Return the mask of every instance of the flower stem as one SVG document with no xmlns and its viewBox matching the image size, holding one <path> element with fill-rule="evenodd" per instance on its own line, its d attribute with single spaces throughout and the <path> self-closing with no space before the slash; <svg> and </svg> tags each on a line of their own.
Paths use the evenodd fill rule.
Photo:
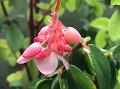
<svg viewBox="0 0 120 89">
<path fill-rule="evenodd" d="M 62 0 L 58 0 L 57 3 L 56 7 L 55 12 L 58 13 L 60 7 L 61 1 Z"/>
</svg>

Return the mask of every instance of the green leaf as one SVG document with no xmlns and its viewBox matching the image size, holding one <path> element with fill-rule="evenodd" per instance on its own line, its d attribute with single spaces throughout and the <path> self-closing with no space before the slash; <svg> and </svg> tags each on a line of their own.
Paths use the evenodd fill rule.
<svg viewBox="0 0 120 89">
<path fill-rule="evenodd" d="M 16 58 L 11 51 L 8 45 L 6 40 L 2 39 L 0 39 L 0 58 L 3 59 L 3 60 L 8 62 L 11 66 L 15 66 L 16 64 Z M 15 52 L 15 54 L 17 57 L 21 54 L 19 52 Z"/>
<path fill-rule="evenodd" d="M 18 86 L 22 86 L 27 84 L 28 82 L 27 76 L 26 75 L 26 71 L 24 70 L 20 71 L 18 71 L 14 73 L 12 73 L 7 76 L 7 80 L 10 86 L 14 86 L 14 87 Z"/>
<path fill-rule="evenodd" d="M 22 47 L 24 39 L 23 35 L 20 30 L 17 26 L 16 24 L 12 24 L 9 26 L 5 25 L 3 28 L 5 36 L 6 39 L 11 49 L 15 52 Z"/>
<path fill-rule="evenodd" d="M 68 83 L 66 79 L 61 79 L 60 77 L 59 81 L 60 89 L 69 89 Z"/>
<path fill-rule="evenodd" d="M 111 70 L 110 65 L 108 60 L 102 52 L 94 45 L 89 45 L 91 52 L 91 56 L 93 63 L 94 69 L 95 67 L 96 75 L 97 79 L 99 87 L 101 88 L 99 89 L 112 89 L 110 88 L 111 80 Z M 106 75 L 107 73 L 107 77 Z"/>
<path fill-rule="evenodd" d="M 118 60 L 116 61 L 120 63 L 120 45 L 118 45 L 113 51 L 113 58 L 116 60 Z"/>
<path fill-rule="evenodd" d="M 90 77 L 86 76 L 84 72 L 83 72 L 78 68 L 72 65 L 71 64 L 70 69 L 69 71 L 73 78 L 73 79 L 75 82 L 78 88 L 79 89 L 96 89 L 95 86 L 89 78 Z"/>
<path fill-rule="evenodd" d="M 35 89 L 51 89 L 52 80 L 48 80 L 44 79 L 39 81 L 36 83 Z"/>
<path fill-rule="evenodd" d="M 107 44 L 106 41 L 106 36 L 107 38 L 106 34 L 107 36 L 107 30 L 100 30 L 97 34 L 95 38 L 95 42 L 97 46 L 97 47 L 102 48 Z"/>
<path fill-rule="evenodd" d="M 37 4 L 37 7 L 41 9 L 48 9 L 49 8 L 49 4 L 47 3 L 41 2 Z"/>
<path fill-rule="evenodd" d="M 67 0 L 65 5 L 66 9 L 70 12 L 72 12 L 76 10 L 76 0 Z"/>
<path fill-rule="evenodd" d="M 118 10 L 114 12 L 109 22 L 108 27 L 110 37 L 112 41 L 115 41 L 120 40 L 120 33 L 119 35 L 120 31 L 120 24 L 119 26 L 120 22 L 120 11 Z"/>
<path fill-rule="evenodd" d="M 101 29 L 105 29 L 105 31 L 108 27 L 109 19 L 105 17 L 100 17 L 95 19 L 91 22 L 91 26 L 95 28 L 97 28 L 101 30 Z"/>
<path fill-rule="evenodd" d="M 120 5 L 120 0 L 111 0 L 111 5 Z"/>
<path fill-rule="evenodd" d="M 49 24 L 50 19 L 51 21 L 51 16 L 49 15 L 47 15 L 44 20 L 44 22 L 46 25 Z"/>
</svg>

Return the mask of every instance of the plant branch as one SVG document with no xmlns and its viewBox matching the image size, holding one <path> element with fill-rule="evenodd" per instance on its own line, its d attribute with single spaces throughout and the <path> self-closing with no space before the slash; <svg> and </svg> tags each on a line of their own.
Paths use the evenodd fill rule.
<svg viewBox="0 0 120 89">
<path fill-rule="evenodd" d="M 33 12 L 34 4 L 33 6 L 34 1 L 33 3 L 34 0 L 30 0 L 29 7 L 30 11 L 29 9 L 29 25 L 30 37 L 30 44 L 33 43 L 34 36 L 35 32 L 34 29 L 35 31 L 34 26 L 34 19 Z"/>
<path fill-rule="evenodd" d="M 9 16 L 5 7 L 3 0 L 0 1 L 3 12 L 6 17 L 8 17 Z"/>
</svg>

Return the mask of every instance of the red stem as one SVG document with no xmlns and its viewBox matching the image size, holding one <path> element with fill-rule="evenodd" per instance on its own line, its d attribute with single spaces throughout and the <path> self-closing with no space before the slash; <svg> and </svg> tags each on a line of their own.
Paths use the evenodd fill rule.
<svg viewBox="0 0 120 89">
<path fill-rule="evenodd" d="M 56 7 L 55 12 L 58 13 L 60 7 L 61 1 L 62 0 L 58 0 L 57 3 Z"/>
</svg>

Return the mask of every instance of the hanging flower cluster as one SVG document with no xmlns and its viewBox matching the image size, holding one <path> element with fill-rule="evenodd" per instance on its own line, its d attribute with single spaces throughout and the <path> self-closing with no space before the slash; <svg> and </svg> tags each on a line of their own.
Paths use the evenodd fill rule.
<svg viewBox="0 0 120 89">
<path fill-rule="evenodd" d="M 59 19 L 58 12 L 60 5 L 60 0 L 58 0 L 57 6 L 55 11 L 56 12 L 52 13 L 52 18 L 47 26 L 43 27 L 38 34 L 38 36 L 34 38 L 34 43 L 31 44 L 23 53 L 19 58 L 17 61 L 20 65 L 21 64 L 25 63 L 29 61 L 33 58 L 35 58 L 37 66 L 40 72 L 45 75 L 49 75 L 53 74 L 56 69 L 58 65 L 58 59 L 62 61 L 66 69 L 68 69 L 68 64 L 66 60 L 64 58 L 64 54 L 65 52 L 69 52 L 73 49 L 68 45 L 73 44 L 78 44 L 80 42 L 81 38 L 80 34 L 79 33 L 75 28 L 71 27 L 65 27 Z"/>
</svg>

